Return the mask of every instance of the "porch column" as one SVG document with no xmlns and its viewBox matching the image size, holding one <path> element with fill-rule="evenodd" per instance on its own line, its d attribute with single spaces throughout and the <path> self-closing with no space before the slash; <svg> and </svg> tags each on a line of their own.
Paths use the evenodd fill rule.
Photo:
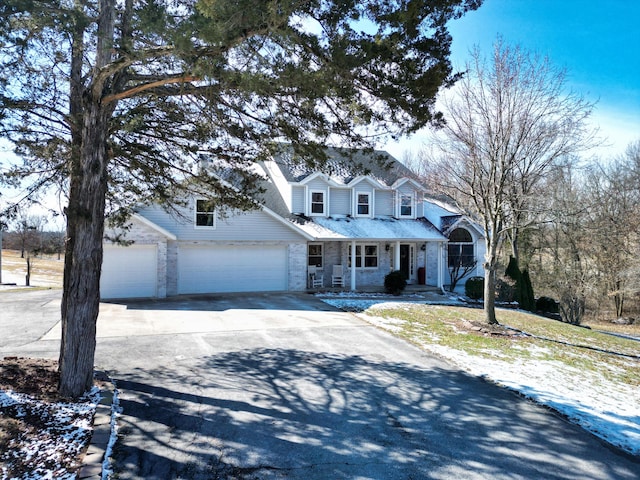
<svg viewBox="0 0 640 480">
<path fill-rule="evenodd" d="M 437 270 L 438 268 L 437 277 L 437 287 L 443 290 L 443 258 L 444 252 L 443 247 L 444 243 L 439 241 L 437 250 L 438 254 L 437 255 Z"/>
<path fill-rule="evenodd" d="M 394 252 L 394 266 L 393 270 L 397 271 L 400 270 L 400 241 L 396 241 L 395 243 Z"/>
<path fill-rule="evenodd" d="M 355 240 L 351 242 L 350 254 L 351 258 L 351 270 L 350 274 L 351 274 L 350 288 L 351 292 L 356 290 L 356 244 Z"/>
</svg>

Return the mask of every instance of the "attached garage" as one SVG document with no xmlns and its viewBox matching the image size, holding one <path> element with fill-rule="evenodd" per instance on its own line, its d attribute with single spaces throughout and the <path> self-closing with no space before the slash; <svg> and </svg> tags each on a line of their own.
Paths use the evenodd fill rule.
<svg viewBox="0 0 640 480">
<path fill-rule="evenodd" d="M 178 294 L 220 292 L 281 291 L 288 290 L 287 245 L 242 245 L 198 246 L 179 246 L 177 258 L 178 262 Z"/>
<path fill-rule="evenodd" d="M 126 247 L 121 246 L 105 245 L 100 286 L 102 298 L 124 298 L 157 297 L 157 282 L 158 258 L 156 245 L 134 245 Z"/>
</svg>

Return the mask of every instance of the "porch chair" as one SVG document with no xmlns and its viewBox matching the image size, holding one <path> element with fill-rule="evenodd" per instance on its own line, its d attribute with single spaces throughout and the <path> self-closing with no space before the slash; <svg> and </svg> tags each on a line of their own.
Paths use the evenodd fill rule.
<svg viewBox="0 0 640 480">
<path fill-rule="evenodd" d="M 311 288 L 322 287 L 324 282 L 324 277 L 322 271 L 318 269 L 318 267 L 314 265 L 308 266 L 309 284 Z"/>
<path fill-rule="evenodd" d="M 341 286 L 339 287 L 344 287 L 343 265 L 333 265 L 332 282 L 332 287 Z"/>
</svg>

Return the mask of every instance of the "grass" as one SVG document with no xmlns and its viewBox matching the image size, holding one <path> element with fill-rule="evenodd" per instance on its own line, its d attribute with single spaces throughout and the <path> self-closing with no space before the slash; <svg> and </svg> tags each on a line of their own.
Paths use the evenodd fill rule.
<svg viewBox="0 0 640 480">
<path fill-rule="evenodd" d="M 560 363 L 569 368 L 596 373 L 609 380 L 640 387 L 640 370 L 637 365 L 640 354 L 640 343 L 627 339 L 618 337 L 529 314 L 510 310 L 498 310 L 497 317 L 502 328 L 492 329 L 484 328 L 483 310 L 461 307 L 407 304 L 391 308 L 382 306 L 371 308 L 364 313 L 387 319 L 401 320 L 394 323 L 394 333 L 418 345 L 434 344 L 443 347 L 460 351 L 472 356 L 499 359 L 508 363 L 536 360 Z"/>
<path fill-rule="evenodd" d="M 31 275 L 30 282 L 31 286 L 54 288 L 62 287 L 64 263 L 64 258 L 58 259 L 57 255 L 46 255 L 31 258 Z M 16 283 L 24 286 L 27 270 L 26 258 L 21 258 L 20 251 L 10 250 L 2 250 L 2 281 L 5 283 Z"/>
</svg>

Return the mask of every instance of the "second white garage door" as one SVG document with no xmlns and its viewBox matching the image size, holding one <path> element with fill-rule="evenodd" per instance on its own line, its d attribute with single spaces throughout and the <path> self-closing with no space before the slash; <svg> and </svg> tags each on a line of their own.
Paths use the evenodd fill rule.
<svg viewBox="0 0 640 480">
<path fill-rule="evenodd" d="M 277 291 L 287 290 L 287 251 L 286 246 L 231 246 L 211 247 L 181 246 L 178 252 L 178 294 L 226 292 Z"/>
</svg>

